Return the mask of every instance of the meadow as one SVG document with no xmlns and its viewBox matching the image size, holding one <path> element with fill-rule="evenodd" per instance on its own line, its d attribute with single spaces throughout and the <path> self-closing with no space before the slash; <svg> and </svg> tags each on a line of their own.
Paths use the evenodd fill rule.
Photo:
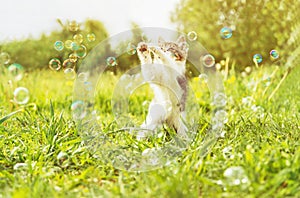
<svg viewBox="0 0 300 198">
<path fill-rule="evenodd" d="M 299 142 L 300 134 L 300 89 L 299 82 L 300 68 L 297 64 L 284 80 L 279 89 L 275 90 L 286 69 L 274 66 L 255 68 L 253 65 L 251 74 L 242 76 L 231 69 L 224 77 L 225 90 L 228 100 L 226 108 L 228 115 L 228 121 L 223 132 L 210 152 L 206 156 L 202 157 L 199 152 L 201 145 L 201 139 L 197 137 L 177 161 L 153 171 L 141 172 L 130 172 L 123 170 L 118 170 L 104 161 L 92 155 L 83 143 L 80 134 L 72 117 L 70 107 L 72 103 L 73 81 L 66 80 L 63 73 L 49 70 L 33 71 L 25 74 L 24 78 L 18 82 L 10 81 L 6 75 L 1 75 L 0 94 L 1 108 L 0 115 L 0 197 L 157 197 L 300 197 L 300 146 Z M 106 89 L 102 90 L 97 99 L 100 121 L 104 130 L 114 121 L 109 108 L 111 90 L 118 76 L 107 72 L 106 77 Z M 20 86 L 28 87 L 30 94 L 30 102 L 26 105 L 18 105 L 12 101 L 12 94 L 14 89 Z M 204 110 L 210 103 L 201 97 L 204 90 L 195 90 L 195 99 Z M 145 108 L 141 103 L 144 99 L 133 99 L 133 112 Z M 199 134 L 203 133 L 209 124 L 206 119 L 201 119 L 204 128 L 199 129 Z M 192 78 L 190 84 L 195 85 L 203 83 L 197 78 Z M 6 117 L 12 112 L 16 112 L 12 117 Z M 274 95 L 270 96 L 275 89 Z"/>
</svg>

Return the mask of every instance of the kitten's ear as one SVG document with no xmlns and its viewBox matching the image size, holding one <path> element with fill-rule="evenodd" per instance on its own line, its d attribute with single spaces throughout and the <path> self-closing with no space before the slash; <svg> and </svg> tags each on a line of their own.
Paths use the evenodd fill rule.
<svg viewBox="0 0 300 198">
<path fill-rule="evenodd" d="M 161 44 L 165 42 L 165 40 L 161 37 L 159 37 L 158 40 L 158 44 Z"/>
<path fill-rule="evenodd" d="M 186 39 L 184 35 L 180 35 L 176 42 L 179 44 L 186 43 Z"/>
</svg>

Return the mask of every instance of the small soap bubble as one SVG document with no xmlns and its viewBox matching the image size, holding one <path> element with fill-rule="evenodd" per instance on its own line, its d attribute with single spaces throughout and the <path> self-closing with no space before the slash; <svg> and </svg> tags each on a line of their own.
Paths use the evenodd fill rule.
<svg viewBox="0 0 300 198">
<path fill-rule="evenodd" d="M 74 51 L 78 50 L 80 48 L 80 44 L 76 42 L 72 42 L 71 45 L 71 49 Z"/>
<path fill-rule="evenodd" d="M 261 63 L 263 59 L 261 54 L 255 54 L 253 57 L 253 61 L 255 61 L 257 63 Z"/>
<path fill-rule="evenodd" d="M 142 157 L 145 159 L 145 163 L 146 163 L 150 165 L 155 165 L 159 164 L 160 161 L 159 156 L 159 151 L 158 153 L 157 149 L 153 148 L 149 148 L 145 149 L 142 153 Z"/>
<path fill-rule="evenodd" d="M 279 58 L 279 54 L 277 50 L 271 50 L 270 53 L 270 57 L 272 61 L 278 59 Z"/>
<path fill-rule="evenodd" d="M 13 80 L 18 81 L 20 81 L 23 77 L 24 73 L 24 69 L 21 65 L 17 63 L 15 63 L 11 64 L 8 68 L 8 71 L 11 78 L 12 76 Z"/>
<path fill-rule="evenodd" d="M 73 40 L 78 43 L 81 44 L 83 41 L 83 35 L 81 34 L 76 34 L 73 36 Z"/>
<path fill-rule="evenodd" d="M 215 60 L 214 56 L 210 55 L 212 54 L 208 54 L 204 56 L 203 55 L 202 61 L 205 67 L 213 67 L 215 64 Z"/>
<path fill-rule="evenodd" d="M 84 58 L 87 54 L 87 49 L 84 45 L 80 45 L 76 51 L 75 52 L 76 56 L 79 58 Z"/>
<path fill-rule="evenodd" d="M 60 166 L 65 168 L 69 166 L 69 155 L 66 153 L 62 151 L 57 155 L 57 162 L 59 166 L 60 164 Z"/>
<path fill-rule="evenodd" d="M 86 38 L 87 36 L 87 41 L 90 42 L 92 42 L 96 40 L 96 35 L 94 33 L 91 33 L 87 34 Z"/>
<path fill-rule="evenodd" d="M 87 73 L 83 72 L 81 73 L 79 73 L 77 77 L 77 80 L 81 82 L 86 82 L 88 80 L 88 76 Z"/>
<path fill-rule="evenodd" d="M 214 119 L 218 120 L 219 122 L 226 123 L 228 122 L 228 113 L 224 110 L 218 110 L 215 114 Z"/>
<path fill-rule="evenodd" d="M 232 29 L 229 27 L 223 27 L 220 31 L 220 36 L 224 39 L 228 39 L 232 37 Z"/>
<path fill-rule="evenodd" d="M 74 21 L 69 22 L 68 27 L 69 31 L 74 32 L 75 32 L 79 30 L 79 25 L 76 21 L 72 20 Z"/>
<path fill-rule="evenodd" d="M 72 68 L 66 68 L 64 71 L 65 77 L 67 80 L 71 80 L 75 79 L 76 75 L 76 73 L 74 69 Z"/>
<path fill-rule="evenodd" d="M 233 148 L 230 146 L 226 147 L 222 150 L 222 151 L 224 159 L 234 159 Z"/>
<path fill-rule="evenodd" d="M 63 67 L 64 69 L 69 68 L 73 68 L 74 69 L 76 65 L 74 62 L 69 59 L 66 59 L 63 63 Z"/>
<path fill-rule="evenodd" d="M 248 74 L 251 73 L 252 69 L 249 65 L 248 67 L 245 68 L 245 72 Z"/>
<path fill-rule="evenodd" d="M 49 68 L 53 70 L 58 71 L 61 67 L 61 61 L 57 58 L 52 58 L 49 62 Z"/>
<path fill-rule="evenodd" d="M 29 99 L 30 99 L 29 94 L 29 92 L 27 88 L 23 87 L 19 87 L 15 89 L 13 93 L 14 99 L 14 101 L 18 104 L 22 105 L 28 103 Z"/>
<path fill-rule="evenodd" d="M 0 65 L 3 64 L 8 64 L 10 61 L 10 55 L 6 52 L 2 52 L 0 55 Z"/>
<path fill-rule="evenodd" d="M 126 49 L 127 54 L 132 55 L 134 55 L 136 52 L 136 46 L 130 43 L 129 43 Z"/>
<path fill-rule="evenodd" d="M 75 101 L 71 104 L 71 110 L 73 114 L 73 118 L 76 119 L 83 119 L 86 115 L 87 114 L 85 104 L 83 101 L 79 100 Z"/>
<path fill-rule="evenodd" d="M 58 51 L 62 51 L 64 48 L 64 43 L 61 41 L 56 41 L 54 44 L 54 49 Z"/>
<path fill-rule="evenodd" d="M 195 41 L 197 38 L 197 33 L 195 31 L 192 31 L 188 32 L 187 36 L 190 41 Z"/>
<path fill-rule="evenodd" d="M 66 40 L 65 43 L 65 47 L 68 49 L 72 49 L 72 42 L 74 41 L 70 40 Z"/>
<path fill-rule="evenodd" d="M 199 77 L 200 80 L 206 83 L 208 82 L 208 76 L 205 74 L 200 74 Z"/>
<path fill-rule="evenodd" d="M 108 57 L 106 60 L 107 67 L 108 66 L 112 66 L 112 67 L 117 65 L 117 59 L 114 57 Z"/>
<path fill-rule="evenodd" d="M 224 174 L 223 174 L 226 180 L 226 184 L 230 186 L 238 186 L 247 187 L 250 183 L 249 179 L 243 167 L 239 166 L 234 166 L 227 168 L 224 172 Z"/>
<path fill-rule="evenodd" d="M 93 86 L 91 82 L 87 81 L 84 82 L 84 87 L 86 91 L 92 91 L 93 90 Z"/>
<path fill-rule="evenodd" d="M 221 92 L 217 92 L 217 94 L 216 92 L 213 98 L 213 105 L 218 106 L 216 107 L 221 107 L 225 106 L 227 102 L 226 97 L 226 95 L 225 94 Z"/>
<path fill-rule="evenodd" d="M 71 53 L 69 56 L 69 60 L 74 63 L 76 62 L 78 58 L 76 54 L 75 53 Z"/>
</svg>

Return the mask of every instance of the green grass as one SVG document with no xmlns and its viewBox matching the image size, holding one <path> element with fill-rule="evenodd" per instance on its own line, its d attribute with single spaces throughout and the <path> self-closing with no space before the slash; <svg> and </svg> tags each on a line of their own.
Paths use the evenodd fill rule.
<svg viewBox="0 0 300 198">
<path fill-rule="evenodd" d="M 129 172 L 118 170 L 93 156 L 81 141 L 80 135 L 75 123 L 71 118 L 70 106 L 72 102 L 73 84 L 65 80 L 61 74 L 49 71 L 43 71 L 30 73 L 20 82 L 9 85 L 6 76 L 1 77 L 0 92 L 0 118 L 22 108 L 11 102 L 13 89 L 18 86 L 23 86 L 29 88 L 31 95 L 30 103 L 35 103 L 37 108 L 26 107 L 24 111 L 15 114 L 0 125 L 0 197 L 173 197 L 300 197 L 300 117 L 300 88 L 299 83 L 300 67 L 296 67 L 287 78 L 271 100 L 267 98 L 275 88 L 281 77 L 281 71 L 277 72 L 271 80 L 271 84 L 266 90 L 265 81 L 259 82 L 255 92 L 251 89 L 247 88 L 253 79 L 256 83 L 263 78 L 263 74 L 271 73 L 274 68 L 262 69 L 256 71 L 246 78 L 242 78 L 232 73 L 224 83 L 229 99 L 227 109 L 229 116 L 225 136 L 220 138 L 209 154 L 202 159 L 199 153 L 200 141 L 193 142 L 189 149 L 175 162 L 163 168 L 147 172 Z M 102 90 L 97 99 L 101 125 L 104 130 L 110 130 L 110 124 L 114 122 L 113 117 L 110 112 L 110 89 L 117 77 L 107 76 L 108 86 Z M 226 169 L 233 166 L 242 166 L 249 180 L 248 185 L 229 185 L 223 174 Z M 207 96 L 200 96 L 203 90 L 198 90 L 195 94 L 203 112 L 209 111 Z M 137 104 L 146 98 L 142 96 L 138 99 L 133 99 L 133 112 L 142 110 Z M 251 105 L 241 101 L 248 96 L 252 96 L 253 100 Z M 225 147 L 228 151 L 224 157 L 223 151 Z"/>
</svg>

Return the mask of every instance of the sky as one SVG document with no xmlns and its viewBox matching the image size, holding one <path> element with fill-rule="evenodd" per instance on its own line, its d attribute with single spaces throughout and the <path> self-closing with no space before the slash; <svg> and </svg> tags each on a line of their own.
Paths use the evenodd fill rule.
<svg viewBox="0 0 300 198">
<path fill-rule="evenodd" d="M 23 39 L 30 36 L 36 38 L 43 33 L 47 33 L 60 28 L 59 24 L 56 21 L 57 17 L 63 21 L 70 20 L 75 20 L 79 22 L 83 22 L 87 19 L 96 19 L 102 21 L 110 34 L 113 35 L 121 32 L 130 29 L 130 22 L 135 22 L 142 27 L 163 27 L 171 29 L 175 29 L 177 25 L 170 22 L 170 15 L 180 1 L 181 0 L 7 0 L 1 2 L 0 11 L 0 41 L 8 41 L 16 39 Z"/>
</svg>

